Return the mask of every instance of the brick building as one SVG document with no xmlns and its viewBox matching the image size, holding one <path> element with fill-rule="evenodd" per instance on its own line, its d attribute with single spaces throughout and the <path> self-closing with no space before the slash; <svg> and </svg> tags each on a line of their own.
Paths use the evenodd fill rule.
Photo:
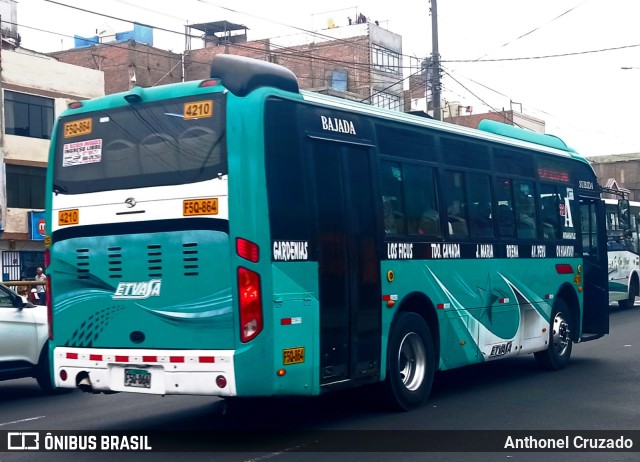
<svg viewBox="0 0 640 462">
<path fill-rule="evenodd" d="M 183 55 L 153 47 L 150 35 L 141 25 L 134 25 L 134 31 L 87 38 L 76 36 L 76 48 L 49 53 L 59 61 L 89 68 L 102 70 L 105 74 L 105 94 L 126 91 L 135 86 L 147 87 L 180 81 L 185 80 L 196 80 L 208 78 L 212 57 L 221 53 L 239 55 L 276 63 L 287 67 L 297 76 L 300 88 L 341 97 L 395 110 L 402 110 L 404 106 L 402 82 L 403 76 L 402 37 L 374 23 L 365 20 L 357 23 L 323 30 L 317 33 L 300 34 L 274 39 L 247 41 L 246 26 L 223 21 L 189 25 L 187 49 Z M 201 48 L 191 49 L 191 38 L 202 32 L 205 45 Z"/>
<path fill-rule="evenodd" d="M 154 47 L 150 28 L 134 24 L 134 30 L 108 35 L 98 36 L 87 38 L 76 36 L 75 48 L 48 54 L 61 62 L 103 71 L 105 78 L 105 95 L 129 90 L 134 86 L 148 87 L 182 81 L 182 55 Z"/>
<path fill-rule="evenodd" d="M 221 53 L 245 56 L 280 64 L 290 69 L 297 77 L 300 88 L 370 103 L 377 106 L 398 110 L 403 109 L 402 74 L 402 37 L 371 22 L 365 22 L 326 29 L 316 34 L 301 34 L 275 39 L 246 41 L 246 26 L 219 21 L 210 23 L 196 24 L 189 27 L 204 32 L 205 47 L 185 51 L 185 80 L 195 80 L 209 77 L 209 64 L 214 56 Z"/>
<path fill-rule="evenodd" d="M 630 153 L 626 154 L 606 155 L 587 157 L 595 171 L 601 186 L 607 186 L 608 181 L 615 179 L 616 183 L 619 188 L 626 189 L 630 192 L 629 199 L 635 201 L 640 201 L 640 153 Z"/>
<path fill-rule="evenodd" d="M 522 113 L 511 110 L 507 110 L 475 114 L 469 114 L 469 109 L 456 103 L 443 104 L 443 121 L 471 128 L 477 128 L 481 120 L 491 120 L 512 125 L 531 130 L 538 133 L 545 133 L 545 123 L 544 121 Z"/>
</svg>

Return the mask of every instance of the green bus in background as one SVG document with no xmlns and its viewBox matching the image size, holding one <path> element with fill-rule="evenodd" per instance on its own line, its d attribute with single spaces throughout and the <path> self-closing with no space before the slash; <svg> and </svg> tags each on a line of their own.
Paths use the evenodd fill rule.
<svg viewBox="0 0 640 462">
<path fill-rule="evenodd" d="M 131 91 L 72 104 L 57 122 L 52 139 L 47 202 L 47 270 L 49 286 L 51 372 L 57 386 L 88 391 L 233 396 L 317 395 L 333 390 L 381 382 L 385 396 L 395 408 L 407 410 L 426 404 L 436 371 L 531 353 L 545 368 L 560 369 L 568 363 L 573 343 L 598 338 L 608 333 L 607 255 L 603 204 L 593 170 L 585 160 L 558 139 L 485 120 L 478 131 L 299 90 L 294 74 L 279 65 L 223 54 L 214 58 L 210 79 Z"/>
</svg>

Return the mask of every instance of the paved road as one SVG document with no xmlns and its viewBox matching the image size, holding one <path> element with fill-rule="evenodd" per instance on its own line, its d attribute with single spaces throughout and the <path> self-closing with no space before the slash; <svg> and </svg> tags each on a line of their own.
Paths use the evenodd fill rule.
<svg viewBox="0 0 640 462">
<path fill-rule="evenodd" d="M 640 307 L 626 311 L 611 309 L 611 334 L 600 340 L 574 346 L 572 362 L 564 371 L 544 372 L 539 370 L 532 356 L 501 361 L 438 374 L 432 396 L 427 407 L 410 413 L 390 413 L 380 410 L 370 395 L 358 390 L 311 399 L 252 400 L 228 404 L 223 400 L 207 397 L 161 397 L 129 394 L 91 395 L 78 392 L 50 397 L 42 395 L 33 380 L 0 382 L 0 430 L 125 430 L 142 432 L 157 430 L 207 430 L 213 435 L 225 429 L 279 429 L 378 430 L 366 435 L 374 442 L 395 436 L 388 430 L 640 430 Z M 411 453 L 339 453 L 291 452 L 297 442 L 282 437 L 271 451 L 258 453 L 228 452 L 214 454 L 192 453 L 151 454 L 75 453 L 0 454 L 0 462 L 42 460 L 173 460 L 258 461 L 276 459 L 280 462 L 323 460 L 329 458 L 333 461 L 440 460 L 449 462 L 464 461 L 546 461 L 640 461 L 640 453 Z M 313 434 L 321 442 L 331 436 L 326 433 Z"/>
</svg>

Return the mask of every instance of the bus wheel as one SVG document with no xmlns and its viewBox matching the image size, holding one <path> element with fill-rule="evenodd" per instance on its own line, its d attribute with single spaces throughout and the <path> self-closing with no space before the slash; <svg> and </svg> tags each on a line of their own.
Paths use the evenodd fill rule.
<svg viewBox="0 0 640 462">
<path fill-rule="evenodd" d="M 573 326 L 570 312 L 565 302 L 561 299 L 557 299 L 552 310 L 548 349 L 534 354 L 535 358 L 542 367 L 549 370 L 558 370 L 564 368 L 569 361 L 572 350 L 572 343 L 571 330 Z"/>
<path fill-rule="evenodd" d="M 634 278 L 631 282 L 629 289 L 629 297 L 630 298 L 618 301 L 620 309 L 628 309 L 633 308 L 635 303 L 635 299 L 638 294 L 639 287 L 638 286 L 638 280 Z"/>
<path fill-rule="evenodd" d="M 393 327 L 389 340 L 387 359 L 387 375 L 385 383 L 385 393 L 391 407 L 396 410 L 411 410 L 422 406 L 426 403 L 432 387 L 436 364 L 433 342 L 429 328 L 422 317 L 414 313 L 401 313 Z"/>
<path fill-rule="evenodd" d="M 38 363 L 35 372 L 35 377 L 39 386 L 45 394 L 61 394 L 71 392 L 73 389 L 63 388 L 56 388 L 55 384 L 52 378 L 50 370 L 50 365 L 48 351 L 48 346 L 46 342 L 40 354 Z"/>
</svg>

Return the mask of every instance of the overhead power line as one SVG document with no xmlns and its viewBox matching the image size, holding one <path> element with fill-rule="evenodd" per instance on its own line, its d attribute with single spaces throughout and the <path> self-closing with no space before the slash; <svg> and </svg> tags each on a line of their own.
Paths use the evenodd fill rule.
<svg viewBox="0 0 640 462">
<path fill-rule="evenodd" d="M 554 58 L 574 56 L 597 53 L 612 51 L 631 48 L 640 47 L 640 44 L 632 44 L 630 45 L 626 45 L 614 47 L 603 48 L 601 49 L 562 53 L 557 54 L 523 57 L 504 58 L 486 59 L 479 61 L 477 59 L 469 60 L 441 60 L 441 62 L 454 63 L 459 63 L 500 62 L 511 61 L 532 60 Z"/>
<path fill-rule="evenodd" d="M 586 0 L 581 3 L 573 7 L 550 20 L 543 24 L 519 36 L 514 39 L 507 42 L 502 45 L 495 50 L 486 53 L 482 56 L 473 61 L 484 61 L 483 58 L 487 56 L 493 52 L 499 49 L 506 47 L 515 42 L 534 33 L 542 28 L 547 25 L 557 20 L 578 8 L 579 7 L 590 1 L 591 0 Z"/>
</svg>

